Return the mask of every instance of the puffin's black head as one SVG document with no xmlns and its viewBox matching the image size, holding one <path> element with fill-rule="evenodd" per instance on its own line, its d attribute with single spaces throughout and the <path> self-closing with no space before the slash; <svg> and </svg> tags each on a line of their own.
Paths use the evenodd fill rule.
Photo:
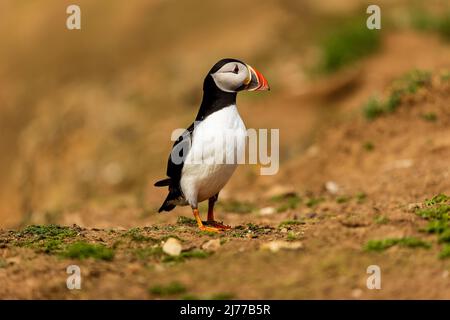
<svg viewBox="0 0 450 320">
<path fill-rule="evenodd" d="M 262 74 L 252 67 L 239 60 L 227 58 L 228 59 L 223 59 L 216 63 L 209 72 L 205 80 L 205 90 L 212 85 L 219 89 L 220 91 L 234 93 L 244 90 L 250 91 L 263 90 L 270 90 L 268 83 Z"/>
</svg>

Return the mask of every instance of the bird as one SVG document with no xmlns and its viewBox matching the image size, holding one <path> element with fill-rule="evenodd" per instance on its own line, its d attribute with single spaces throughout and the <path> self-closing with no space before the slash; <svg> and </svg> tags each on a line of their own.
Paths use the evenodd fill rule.
<svg viewBox="0 0 450 320">
<path fill-rule="evenodd" d="M 237 109 L 236 100 L 238 92 L 245 91 L 265 91 L 270 90 L 268 82 L 264 76 L 253 67 L 237 59 L 225 58 L 217 62 L 206 75 L 203 84 L 203 95 L 199 110 L 194 121 L 178 138 L 173 145 L 168 161 L 166 174 L 168 178 L 155 182 L 154 187 L 168 187 L 168 195 L 157 212 L 171 211 L 177 206 L 190 206 L 199 229 L 204 231 L 219 232 L 231 229 L 231 227 L 215 220 L 214 215 L 214 205 L 218 199 L 219 193 L 229 180 L 234 172 L 239 162 L 245 155 L 246 127 Z M 199 203 L 208 200 L 208 209 L 207 220 L 205 224 L 201 219 L 198 207 Z"/>
</svg>

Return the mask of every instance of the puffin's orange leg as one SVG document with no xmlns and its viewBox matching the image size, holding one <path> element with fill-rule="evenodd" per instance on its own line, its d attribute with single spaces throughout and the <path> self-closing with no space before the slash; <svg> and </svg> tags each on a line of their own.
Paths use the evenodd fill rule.
<svg viewBox="0 0 450 320">
<path fill-rule="evenodd" d="M 199 214 L 199 210 L 197 209 L 193 209 L 193 214 L 195 218 L 198 225 L 199 229 L 203 231 L 214 232 L 220 232 L 221 230 L 221 229 L 214 227 L 210 227 L 204 226 Z"/>
<path fill-rule="evenodd" d="M 222 223 L 215 221 L 214 216 L 214 205 L 217 200 L 217 195 L 215 196 L 210 198 L 208 202 L 208 211 L 207 224 L 222 230 L 227 230 L 231 229 L 231 227 Z"/>
</svg>

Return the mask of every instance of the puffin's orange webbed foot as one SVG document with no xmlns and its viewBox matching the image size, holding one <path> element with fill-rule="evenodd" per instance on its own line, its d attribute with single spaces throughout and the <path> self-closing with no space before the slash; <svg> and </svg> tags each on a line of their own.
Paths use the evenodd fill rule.
<svg viewBox="0 0 450 320">
<path fill-rule="evenodd" d="M 202 231 L 217 233 L 219 233 L 223 230 L 222 229 L 215 227 L 211 227 L 203 225 L 198 228 Z"/>
<path fill-rule="evenodd" d="M 221 230 L 228 230 L 232 229 L 231 226 L 223 224 L 224 223 L 216 221 L 212 220 L 214 221 L 208 221 L 205 223 L 209 226 L 212 226 Z"/>
</svg>

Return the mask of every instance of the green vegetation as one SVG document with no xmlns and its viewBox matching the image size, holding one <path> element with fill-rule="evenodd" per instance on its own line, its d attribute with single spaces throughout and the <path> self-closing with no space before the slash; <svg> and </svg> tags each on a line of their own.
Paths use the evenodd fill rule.
<svg viewBox="0 0 450 320">
<path fill-rule="evenodd" d="M 216 293 L 210 296 L 207 300 L 231 300 L 235 298 L 235 295 L 232 293 L 226 292 L 222 292 L 224 293 Z"/>
<path fill-rule="evenodd" d="M 319 72 L 326 74 L 329 74 L 337 71 L 348 65 L 353 63 L 373 53 L 379 48 L 381 41 L 380 31 L 374 30 L 369 30 L 365 24 L 365 19 L 354 19 L 341 25 L 334 29 L 323 39 L 319 45 L 323 56 L 321 63 L 319 67 Z"/>
<path fill-rule="evenodd" d="M 367 151 L 372 151 L 376 148 L 375 147 L 374 143 L 373 143 L 369 141 L 365 142 L 363 145 L 363 149 Z"/>
<path fill-rule="evenodd" d="M 321 197 L 317 198 L 312 198 L 308 199 L 308 201 L 306 203 L 307 206 L 311 208 L 316 206 L 322 202 L 326 200 L 325 199 Z"/>
<path fill-rule="evenodd" d="M 385 216 L 381 215 L 377 215 L 374 219 L 374 222 L 377 224 L 385 224 L 389 223 L 389 219 Z"/>
<path fill-rule="evenodd" d="M 72 228 L 50 224 L 51 225 L 32 225 L 27 227 L 23 230 L 16 233 L 18 239 L 14 244 L 21 247 L 27 247 L 48 253 L 54 253 L 63 249 L 64 241 L 65 239 L 74 237 L 79 233 Z"/>
<path fill-rule="evenodd" d="M 439 258 L 441 259 L 445 259 L 450 257 L 450 244 L 445 244 L 442 249 L 440 253 L 439 254 Z"/>
<path fill-rule="evenodd" d="M 426 227 L 423 231 L 429 233 L 436 234 L 440 243 L 444 243 L 444 246 L 439 257 L 444 258 L 450 257 L 450 227 L 449 223 L 450 207 L 450 197 L 444 194 L 439 194 L 430 199 L 423 202 L 423 207 L 416 210 L 416 214 L 425 219 L 429 221 Z"/>
<path fill-rule="evenodd" d="M 287 220 L 282 222 L 281 222 L 278 227 L 281 228 L 293 226 L 304 224 L 306 223 L 304 221 L 296 220 Z"/>
<path fill-rule="evenodd" d="M 425 121 L 432 122 L 436 122 L 438 117 L 437 117 L 436 113 L 430 112 L 426 113 L 425 113 L 421 116 Z"/>
<path fill-rule="evenodd" d="M 5 268 L 8 264 L 6 260 L 2 258 L 0 258 L 0 269 L 3 268 Z"/>
<path fill-rule="evenodd" d="M 192 250 L 183 252 L 178 256 L 165 256 L 162 261 L 165 262 L 183 262 L 188 259 L 204 259 L 210 256 L 211 254 L 212 253 L 208 252 L 199 249 L 196 249 Z"/>
<path fill-rule="evenodd" d="M 412 237 L 406 237 L 402 238 L 391 238 L 379 240 L 369 240 L 364 246 L 364 251 L 371 251 L 380 252 L 385 250 L 393 246 L 397 245 L 405 247 L 414 248 L 419 248 L 417 247 L 425 248 L 429 248 L 430 244 L 422 240 Z"/>
<path fill-rule="evenodd" d="M 286 240 L 289 241 L 294 241 L 298 239 L 297 235 L 294 232 L 290 231 L 287 235 L 287 236 Z"/>
<path fill-rule="evenodd" d="M 177 220 L 177 224 L 192 226 L 197 226 L 197 223 L 195 219 L 186 217 L 184 216 L 179 216 Z"/>
<path fill-rule="evenodd" d="M 445 70 L 441 72 L 440 77 L 441 81 L 445 82 L 450 81 L 450 71 L 446 70 Z"/>
<path fill-rule="evenodd" d="M 175 281 L 173 282 L 172 282 L 167 285 L 157 285 L 150 288 L 149 289 L 149 293 L 159 296 L 168 296 L 180 294 L 185 293 L 187 290 L 185 286 L 179 282 Z"/>
<path fill-rule="evenodd" d="M 235 298 L 235 295 L 232 293 L 227 292 L 223 292 L 221 293 L 217 293 L 210 295 L 212 296 L 201 297 L 191 294 L 187 294 L 181 297 L 181 299 L 186 300 L 231 300 Z"/>
<path fill-rule="evenodd" d="M 82 259 L 92 258 L 98 260 L 104 260 L 109 261 L 113 259 L 114 255 L 114 251 L 111 249 L 101 244 L 92 244 L 82 241 L 77 242 L 67 246 L 64 252 L 61 253 L 62 256 L 66 258 L 70 258 L 84 260 Z"/>
<path fill-rule="evenodd" d="M 413 27 L 419 30 L 424 31 L 428 31 L 435 32 L 441 35 L 446 40 L 450 41 L 450 11 L 445 12 L 440 15 L 433 15 L 425 10 L 417 10 L 412 13 L 412 23 Z"/>
<path fill-rule="evenodd" d="M 351 199 L 351 197 L 350 196 L 346 196 L 342 195 L 344 196 L 339 196 L 336 198 L 336 202 L 339 204 L 341 204 L 349 202 Z"/>
<path fill-rule="evenodd" d="M 367 196 L 364 192 L 360 192 L 356 194 L 357 203 L 362 203 L 366 200 Z"/>
<path fill-rule="evenodd" d="M 292 210 L 296 209 L 301 202 L 302 200 L 297 194 L 292 192 L 293 193 L 289 193 L 277 196 L 271 198 L 271 201 L 279 204 L 277 208 L 277 212 L 284 212 L 288 210 Z"/>
<path fill-rule="evenodd" d="M 430 85 L 431 81 L 431 72 L 420 70 L 413 70 L 394 82 L 387 99 L 384 101 L 375 97 L 370 98 L 363 107 L 363 113 L 366 119 L 373 120 L 383 115 L 396 111 L 401 102 L 402 97 L 407 94 L 415 93 L 420 88 Z"/>
</svg>

